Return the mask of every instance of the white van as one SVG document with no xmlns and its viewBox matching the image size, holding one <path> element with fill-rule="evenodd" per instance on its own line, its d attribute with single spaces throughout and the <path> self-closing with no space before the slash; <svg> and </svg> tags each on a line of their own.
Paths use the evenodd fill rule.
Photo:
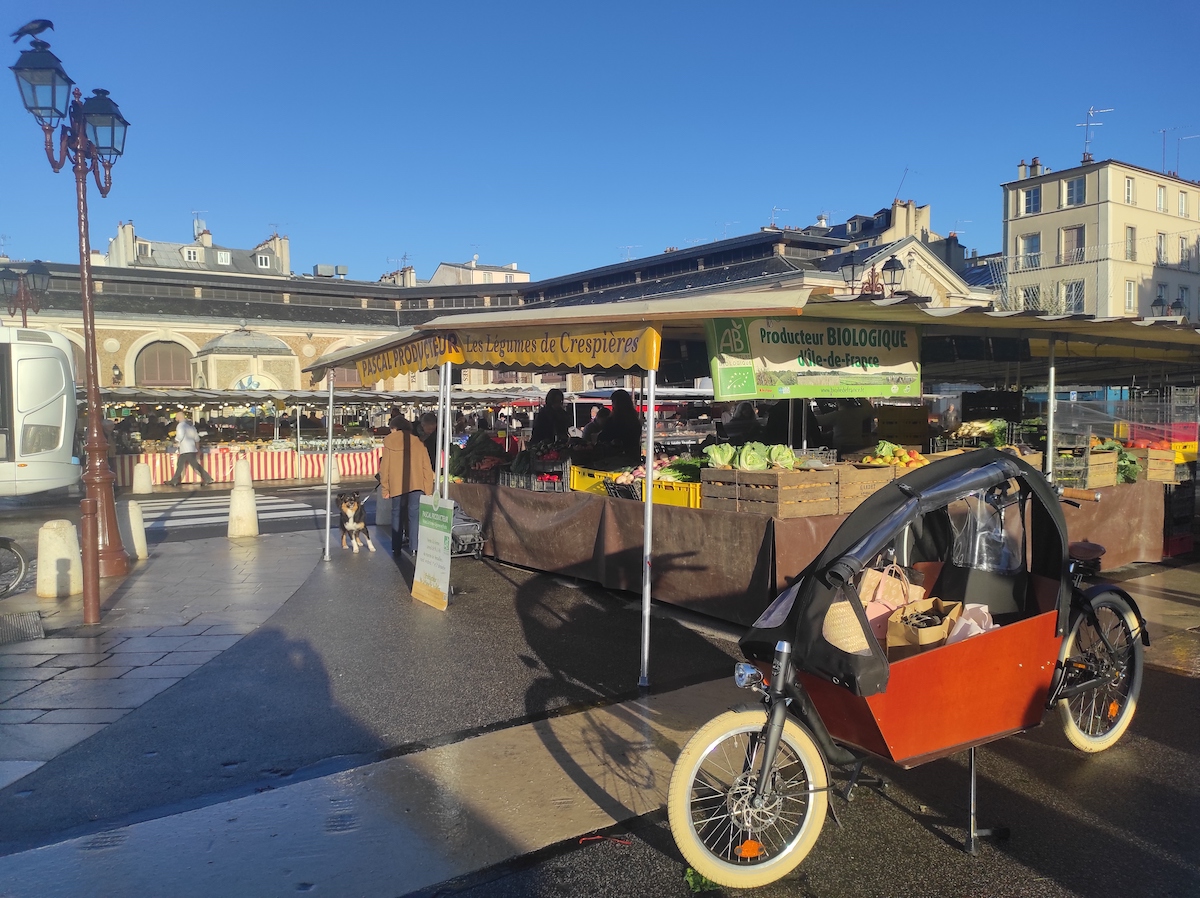
<svg viewBox="0 0 1200 898">
<path fill-rule="evenodd" d="M 76 424 L 76 397 L 71 345 L 64 335 L 51 332 L 0 326 L 0 496 L 24 495 L 71 485 L 79 481 L 81 474 L 80 461 L 73 453 L 73 442 Z"/>
</svg>

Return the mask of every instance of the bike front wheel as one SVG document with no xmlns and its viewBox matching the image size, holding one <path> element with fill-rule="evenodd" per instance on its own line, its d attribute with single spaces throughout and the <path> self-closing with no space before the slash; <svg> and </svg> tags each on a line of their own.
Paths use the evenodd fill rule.
<svg viewBox="0 0 1200 898">
<path fill-rule="evenodd" d="M 28 568 L 28 561 L 24 553 L 16 543 L 9 540 L 0 539 L 0 598 L 6 596 L 15 591 L 25 578 Z"/>
<path fill-rule="evenodd" d="M 1105 750 L 1118 741 L 1128 728 L 1134 715 L 1143 677 L 1143 650 L 1139 621 L 1128 603 L 1117 593 L 1105 592 L 1090 600 L 1096 620 L 1084 613 L 1075 614 L 1065 646 L 1064 656 L 1068 662 L 1076 662 L 1108 673 L 1105 682 L 1096 688 L 1058 701 L 1058 709 L 1064 733 L 1073 746 L 1085 752 L 1093 753 Z"/>
<path fill-rule="evenodd" d="M 714 718 L 698 731 L 683 748 L 674 769 L 668 791 L 668 817 L 674 839 L 685 859 L 696 871 L 721 886 L 750 888 L 776 881 L 794 869 L 806 857 L 819 836 L 828 807 L 828 775 L 823 756 L 808 732 L 793 719 L 787 718 L 767 790 L 757 807 L 753 797 L 760 774 L 766 716 L 763 711 L 731 711 Z"/>
</svg>

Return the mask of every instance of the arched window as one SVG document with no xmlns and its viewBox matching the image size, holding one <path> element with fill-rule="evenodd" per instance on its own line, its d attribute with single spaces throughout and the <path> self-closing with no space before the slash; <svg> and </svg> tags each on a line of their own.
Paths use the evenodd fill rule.
<svg viewBox="0 0 1200 898">
<path fill-rule="evenodd" d="M 135 364 L 135 385 L 140 386 L 165 387 L 191 387 L 190 359 L 192 354 L 183 346 L 177 343 L 166 341 L 156 341 L 144 347 L 138 355 Z"/>
</svg>

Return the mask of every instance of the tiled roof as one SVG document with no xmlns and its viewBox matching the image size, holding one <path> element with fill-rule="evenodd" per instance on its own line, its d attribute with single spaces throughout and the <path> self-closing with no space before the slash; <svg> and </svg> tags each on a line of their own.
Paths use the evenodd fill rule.
<svg viewBox="0 0 1200 898">
<path fill-rule="evenodd" d="M 255 257 L 260 254 L 270 255 L 274 264 L 278 263 L 274 252 L 266 245 L 252 250 L 241 250 L 215 245 L 208 247 L 195 243 L 177 243 L 158 241 L 149 241 L 138 238 L 137 243 L 151 245 L 151 255 L 135 255 L 130 267 L 144 269 L 194 271 L 207 271 L 261 276 L 268 275 L 287 275 L 291 272 L 281 272 L 274 267 L 267 269 L 258 267 Z M 184 249 L 198 249 L 203 261 L 187 261 Z M 217 264 L 217 251 L 230 253 L 230 264 Z"/>
</svg>

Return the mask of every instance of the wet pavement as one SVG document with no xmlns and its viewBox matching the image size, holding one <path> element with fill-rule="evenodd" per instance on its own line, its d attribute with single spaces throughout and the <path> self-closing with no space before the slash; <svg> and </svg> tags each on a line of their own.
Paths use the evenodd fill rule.
<svg viewBox="0 0 1200 898">
<path fill-rule="evenodd" d="M 195 574 L 159 582 L 144 576 L 141 604 L 108 600 L 114 622 L 89 644 L 44 642 L 45 658 L 27 649 L 0 653 L 30 685 L 9 702 L 75 670 L 128 667 L 118 678 L 81 674 L 58 681 L 85 690 L 149 669 L 207 636 L 238 638 L 175 665 L 180 676 L 130 678 L 167 686 L 135 706 L 18 707 L 0 704 L 7 734 L 37 723 L 3 715 L 83 713 L 58 724 L 93 728 L 0 792 L 0 894 L 17 895 L 146 894 L 527 895 L 684 895 L 683 866 L 659 813 L 672 759 L 695 726 L 743 696 L 727 684 L 735 646 L 718 631 L 697 631 L 673 619 L 655 618 L 650 696 L 636 690 L 639 617 L 634 598 L 486 562 L 455 562 L 456 600 L 444 614 L 410 600 L 404 581 L 412 573 L 385 553 L 338 553 L 321 565 L 317 537 L 308 532 L 254 541 L 264 565 L 241 583 L 269 579 L 276 589 L 252 609 L 262 619 L 225 625 L 250 631 L 218 634 L 199 616 L 239 610 L 229 582 Z M 1197 675 L 1200 567 L 1175 565 L 1132 568 L 1118 577 L 1145 611 L 1155 642 L 1141 705 L 1130 735 L 1104 755 L 1082 756 L 1054 737 L 1051 726 L 980 750 L 980 814 L 1019 825 L 1012 838 L 968 859 L 953 847 L 965 818 L 965 768 L 958 758 L 891 775 L 896 785 L 883 795 L 865 790 L 839 809 L 845 830 L 830 822 L 798 875 L 755 895 L 1083 895 L 1200 893 L 1200 764 L 1200 681 Z M 221 539 L 159 545 L 164 575 L 206 556 L 230 572 L 235 545 Z M 86 639 L 67 615 L 53 639 Z M 181 599 L 181 583 L 209 582 L 209 593 Z M 606 828 L 629 841 L 578 840 Z M 18 672 L 43 666 L 61 672 L 38 680 Z"/>
</svg>

